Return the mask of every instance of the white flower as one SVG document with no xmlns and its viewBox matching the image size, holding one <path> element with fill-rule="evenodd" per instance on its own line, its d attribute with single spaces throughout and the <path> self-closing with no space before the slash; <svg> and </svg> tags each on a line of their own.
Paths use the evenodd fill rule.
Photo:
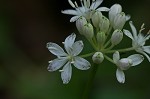
<svg viewBox="0 0 150 99">
<path fill-rule="evenodd" d="M 81 16 L 85 17 L 86 19 L 90 19 L 92 16 L 95 10 L 102 11 L 108 11 L 110 10 L 106 7 L 99 7 L 100 5 L 103 1 L 104 0 L 92 0 L 92 2 L 89 0 L 80 0 L 81 4 L 81 6 L 80 8 L 76 2 L 74 3 L 70 0 L 68 0 L 69 4 L 74 8 L 74 10 L 70 9 L 62 11 L 63 14 L 75 15 L 70 19 L 70 22 L 74 22 L 75 21 Z"/>
<path fill-rule="evenodd" d="M 61 74 L 61 78 L 62 78 L 64 84 L 70 83 L 69 82 L 71 78 L 72 72 L 72 65 L 71 67 L 72 63 L 76 68 L 81 70 L 85 70 L 89 69 L 91 65 L 90 64 L 88 61 L 78 56 L 77 55 L 82 51 L 83 47 L 84 46 L 82 41 L 77 41 L 75 42 L 76 35 L 73 32 L 72 34 L 68 36 L 65 40 L 64 45 L 66 52 L 58 45 L 56 43 L 52 43 L 52 42 L 47 43 L 47 47 L 49 51 L 53 54 L 57 56 L 57 58 L 49 62 L 48 71 L 53 72 L 51 71 L 55 71 L 59 69 L 63 66 L 64 66 L 62 70 L 60 70 Z"/>
<path fill-rule="evenodd" d="M 113 60 L 115 64 L 116 64 L 118 68 L 116 72 L 116 77 L 118 81 L 118 82 L 123 83 L 125 82 L 125 75 L 123 71 L 124 70 L 126 70 L 133 66 L 135 66 L 141 63 L 144 59 L 142 55 L 138 54 L 130 55 L 129 57 L 120 59 L 120 56 L 118 51 L 116 51 L 113 55 Z"/>
<path fill-rule="evenodd" d="M 141 32 L 142 32 L 143 29 L 144 31 L 144 25 L 141 26 L 141 29 L 138 34 L 137 31 L 135 27 L 132 22 L 131 20 L 129 23 L 132 30 L 132 34 L 130 31 L 126 30 L 124 30 L 125 35 L 132 39 L 132 45 L 135 50 L 140 53 L 146 56 L 149 62 L 150 62 L 150 56 L 147 55 L 150 55 L 150 46 L 144 46 L 146 41 L 149 40 L 150 36 L 150 34 L 148 31 L 147 35 L 144 36 Z"/>
</svg>

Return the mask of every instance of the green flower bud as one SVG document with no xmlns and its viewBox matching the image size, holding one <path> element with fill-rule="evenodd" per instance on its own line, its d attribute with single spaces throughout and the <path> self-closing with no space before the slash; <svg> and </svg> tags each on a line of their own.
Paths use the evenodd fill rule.
<svg viewBox="0 0 150 99">
<path fill-rule="evenodd" d="M 76 22 L 76 26 L 80 34 L 83 35 L 83 29 L 85 24 L 87 24 L 87 20 L 83 17 L 80 17 Z"/>
<path fill-rule="evenodd" d="M 116 29 L 120 29 L 121 30 L 125 24 L 126 20 L 126 17 L 124 12 L 120 12 L 122 13 L 118 13 L 114 19 L 114 21 L 113 28 Z"/>
<path fill-rule="evenodd" d="M 88 23 L 84 25 L 83 30 L 83 34 L 86 38 L 90 39 L 93 38 L 94 34 L 94 32 L 92 24 Z"/>
<path fill-rule="evenodd" d="M 93 25 L 97 28 L 99 28 L 99 24 L 102 18 L 102 13 L 100 11 L 96 11 L 92 16 L 92 21 Z"/>
<path fill-rule="evenodd" d="M 104 32 L 98 32 L 97 35 L 97 40 L 98 44 L 100 47 L 103 46 L 104 42 L 105 44 L 106 36 Z"/>
<path fill-rule="evenodd" d="M 96 52 L 92 57 L 93 62 L 97 64 L 99 64 L 103 62 L 104 58 L 103 54 L 100 52 Z"/>
<path fill-rule="evenodd" d="M 123 32 L 122 31 L 117 29 L 117 30 L 114 31 L 111 38 L 111 43 L 114 45 L 116 45 L 120 43 L 123 38 Z"/>
<path fill-rule="evenodd" d="M 110 23 L 108 19 L 109 18 L 107 18 L 104 16 L 103 15 L 99 25 L 100 31 L 106 33 L 108 31 Z"/>
</svg>

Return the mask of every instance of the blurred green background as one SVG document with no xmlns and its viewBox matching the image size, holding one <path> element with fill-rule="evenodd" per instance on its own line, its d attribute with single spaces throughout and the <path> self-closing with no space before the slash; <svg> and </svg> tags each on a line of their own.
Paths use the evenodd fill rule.
<svg viewBox="0 0 150 99">
<path fill-rule="evenodd" d="M 46 43 L 50 41 L 60 44 L 70 33 L 75 32 L 77 33 L 74 23 L 70 23 L 69 20 L 71 16 L 60 14 L 61 10 L 71 8 L 67 1 L 68 0 L 0 0 L 0 99 L 80 99 L 84 88 L 87 81 L 90 70 L 86 71 L 80 71 L 73 67 L 73 73 L 71 81 L 68 85 L 63 85 L 58 71 L 51 73 L 47 71 L 48 61 L 55 58 L 46 48 Z M 150 77 L 149 79 L 150 71 L 150 63 L 145 59 L 143 63 L 136 67 L 125 71 L 126 77 L 126 84 L 119 84 L 116 79 L 115 74 L 116 69 L 115 65 L 105 61 L 101 64 L 95 78 L 90 94 L 90 99 L 150 99 Z M 146 33 L 150 28 L 150 0 L 135 1 L 127 0 L 104 0 L 101 6 L 105 6 L 109 7 L 115 3 L 120 3 L 123 7 L 123 11 L 130 14 L 135 25 L 138 30 L 143 22 L 146 24 Z M 128 38 L 125 37 L 126 41 L 119 46 L 123 47 L 131 45 Z M 126 28 L 130 30 L 128 23 L 126 23 Z M 85 42 L 87 48 L 85 48 L 88 53 L 88 47 Z M 129 54 L 125 54 L 123 57 L 127 56 Z M 150 41 L 146 43 L 150 45 Z"/>
</svg>

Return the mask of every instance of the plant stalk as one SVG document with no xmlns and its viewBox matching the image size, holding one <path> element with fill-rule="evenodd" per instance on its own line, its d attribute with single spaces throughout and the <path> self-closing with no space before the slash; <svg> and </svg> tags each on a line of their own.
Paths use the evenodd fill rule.
<svg viewBox="0 0 150 99">
<path fill-rule="evenodd" d="M 83 94 L 82 99 L 89 99 L 89 94 L 92 87 L 93 82 L 98 68 L 98 65 L 96 64 L 95 63 L 92 67 L 91 72 L 89 76 L 89 78 L 84 91 Z"/>
</svg>

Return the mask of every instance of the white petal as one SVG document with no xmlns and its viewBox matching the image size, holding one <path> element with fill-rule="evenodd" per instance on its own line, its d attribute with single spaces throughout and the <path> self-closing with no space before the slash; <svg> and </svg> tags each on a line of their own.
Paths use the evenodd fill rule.
<svg viewBox="0 0 150 99">
<path fill-rule="evenodd" d="M 150 62 L 150 56 L 149 56 L 144 52 L 141 53 L 146 56 L 149 62 Z"/>
<path fill-rule="evenodd" d="M 130 31 L 124 29 L 123 31 L 125 35 L 132 39 L 133 40 L 134 40 L 132 35 Z"/>
<path fill-rule="evenodd" d="M 145 45 L 146 40 L 143 34 L 141 33 L 139 33 L 138 36 L 137 41 L 138 45 L 143 46 Z"/>
<path fill-rule="evenodd" d="M 144 57 L 142 55 L 138 54 L 133 54 L 135 55 L 131 55 L 127 58 L 132 60 L 132 65 L 130 66 L 135 66 L 141 63 L 144 59 Z"/>
<path fill-rule="evenodd" d="M 66 10 L 60 11 L 64 14 L 75 15 L 79 15 L 79 14 L 76 10 L 72 10 L 68 9 L 70 10 Z"/>
<path fill-rule="evenodd" d="M 149 54 L 150 54 L 150 46 L 144 46 L 142 47 L 145 52 Z"/>
<path fill-rule="evenodd" d="M 51 61 L 50 61 L 49 65 L 47 69 L 49 70 L 47 71 L 51 71 L 49 72 L 55 71 L 62 67 L 67 61 L 67 58 L 63 57 L 65 58 L 58 58 Z"/>
<path fill-rule="evenodd" d="M 71 63 L 69 61 L 63 68 L 61 72 L 61 76 L 63 83 L 64 84 L 68 84 L 71 78 L 72 74 L 72 70 Z"/>
<path fill-rule="evenodd" d="M 101 7 L 97 9 L 97 10 L 101 12 L 102 11 L 109 11 L 110 9 L 106 7 Z"/>
<path fill-rule="evenodd" d="M 117 69 L 116 73 L 116 77 L 119 83 L 124 83 L 125 81 L 125 75 L 123 71 L 119 69 Z"/>
<path fill-rule="evenodd" d="M 94 10 L 104 1 L 102 0 L 97 0 L 95 1 L 91 4 L 90 9 L 94 9 Z"/>
<path fill-rule="evenodd" d="M 71 22 L 75 22 L 77 20 L 79 20 L 77 19 L 81 16 L 75 16 L 71 18 L 70 21 Z"/>
<path fill-rule="evenodd" d="M 91 65 L 88 61 L 83 58 L 79 57 L 74 57 L 74 61 L 73 65 L 77 68 L 81 70 L 85 70 L 89 69 Z"/>
<path fill-rule="evenodd" d="M 73 32 L 72 34 L 68 36 L 65 40 L 64 44 L 66 51 L 70 54 L 72 51 L 72 46 L 75 40 L 76 36 L 75 32 L 74 34 Z"/>
<path fill-rule="evenodd" d="M 113 60 L 116 64 L 119 60 L 120 58 L 119 52 L 117 50 L 113 55 Z"/>
<path fill-rule="evenodd" d="M 133 35 L 134 39 L 137 39 L 137 31 L 135 27 L 136 26 L 134 26 L 132 21 L 129 22 L 129 23 L 132 30 Z"/>
<path fill-rule="evenodd" d="M 77 56 L 83 49 L 84 45 L 82 41 L 77 41 L 73 44 L 72 48 L 73 50 L 72 54 L 73 56 Z"/>
<path fill-rule="evenodd" d="M 130 20 L 131 16 L 130 15 L 126 15 L 126 21 Z"/>
<path fill-rule="evenodd" d="M 47 47 L 49 51 L 53 54 L 57 56 L 66 56 L 67 55 L 61 47 L 55 43 L 49 42 L 48 44 L 47 42 Z"/>
</svg>

